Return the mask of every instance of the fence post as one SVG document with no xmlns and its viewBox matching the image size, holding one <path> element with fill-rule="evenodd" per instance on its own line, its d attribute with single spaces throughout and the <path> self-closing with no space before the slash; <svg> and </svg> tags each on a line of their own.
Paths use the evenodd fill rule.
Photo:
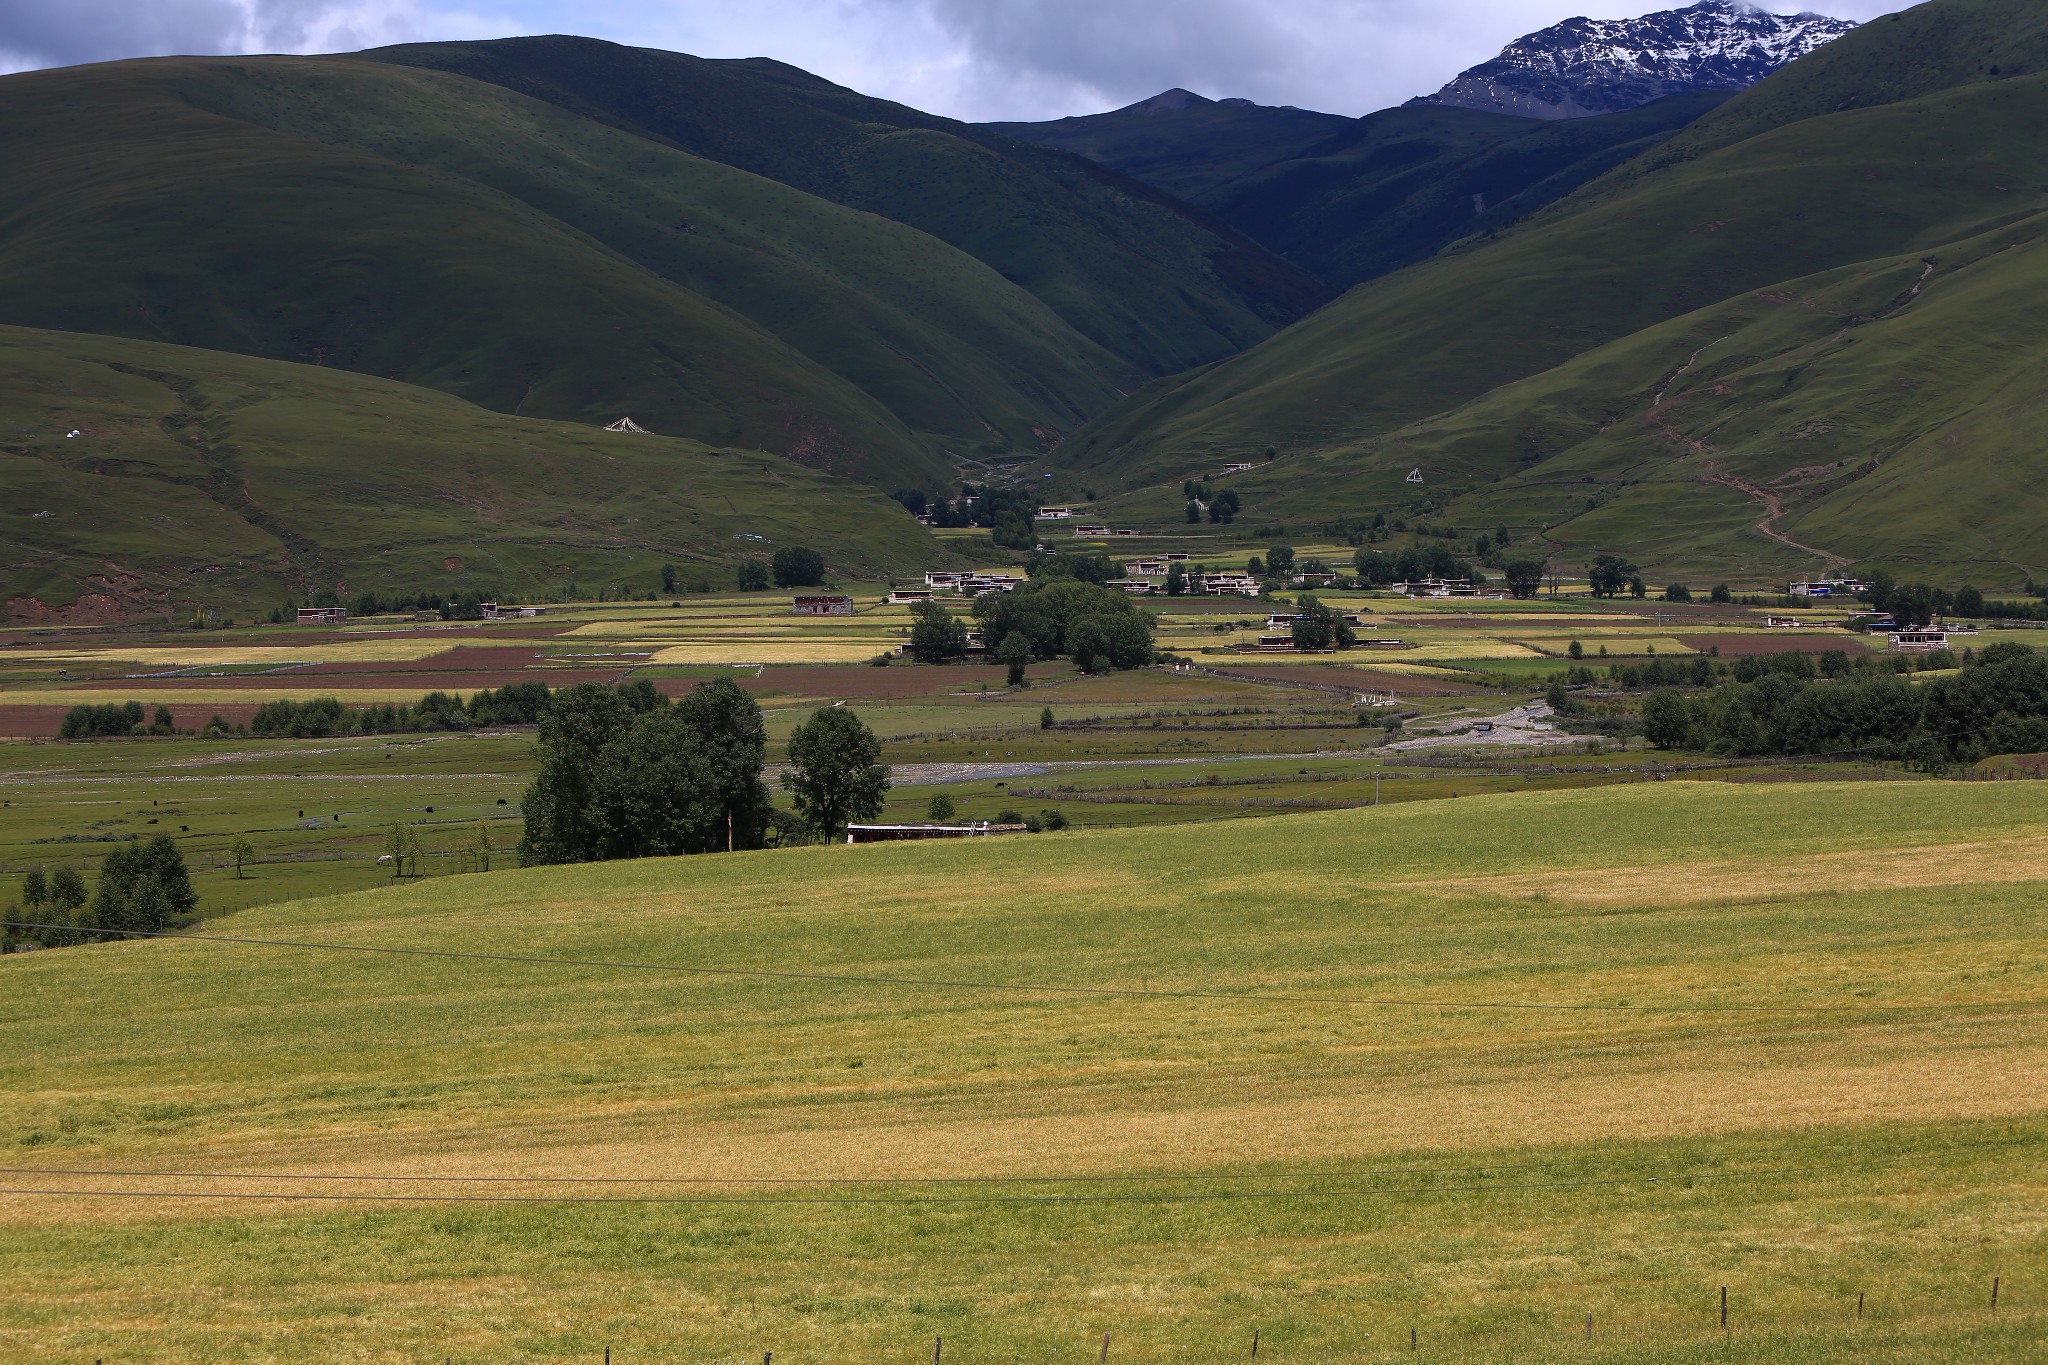
<svg viewBox="0 0 2048 1365">
<path fill-rule="evenodd" d="M 933 1365 L 939 1365 L 941 1355 L 943 1340 L 943 1336 L 937 1336 L 935 1340 L 933 1356 Z"/>
<path fill-rule="evenodd" d="M 1585 1336 L 1586 1340 L 1591 1341 L 1593 1337 L 1593 1314 L 1590 1310 L 1586 1315 L 1585 1328 Z"/>
<path fill-rule="evenodd" d="M 1255 1328 L 1252 1344 L 1251 1353 L 1251 1358 L 1255 1360 L 1257 1358 L 1260 1344 L 1260 1330 Z"/>
<path fill-rule="evenodd" d="M 1720 1289 L 1720 1326 L 1725 1333 L 1728 1329 L 1728 1321 L 1729 1315 L 1727 1286 L 1723 1285 Z"/>
<path fill-rule="evenodd" d="M 1411 1351 L 1418 1350 L 1419 1348 L 1417 1329 L 1411 1325 Z"/>
<path fill-rule="evenodd" d="M 1106 1365 L 1110 1343 L 1110 1333 L 1106 1331 L 1104 1335 L 1099 1360 L 1102 1365 Z"/>
<path fill-rule="evenodd" d="M 1996 1311 L 1998 1303 L 2000 1284 L 2000 1276 L 1994 1276 L 1990 1305 L 1992 1310 Z"/>
<path fill-rule="evenodd" d="M 1857 1304 L 1857 1318 L 1860 1320 L 1864 1315 L 1864 1307 L 1865 1295 L 1863 1292 L 1859 1292 Z"/>
</svg>

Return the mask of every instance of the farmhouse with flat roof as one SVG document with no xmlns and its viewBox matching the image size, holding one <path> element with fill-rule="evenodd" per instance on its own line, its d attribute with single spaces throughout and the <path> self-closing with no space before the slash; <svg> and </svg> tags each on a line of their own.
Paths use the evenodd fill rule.
<svg viewBox="0 0 2048 1365">
<path fill-rule="evenodd" d="M 343 607 L 301 607 L 297 609 L 296 618 L 298 624 L 338 624 L 346 622 L 348 618 L 348 610 Z"/>
<path fill-rule="evenodd" d="M 798 595 L 793 600 L 792 614 L 807 616 L 851 616 L 855 614 L 855 600 L 849 595 L 834 594 L 830 595 Z"/>
</svg>

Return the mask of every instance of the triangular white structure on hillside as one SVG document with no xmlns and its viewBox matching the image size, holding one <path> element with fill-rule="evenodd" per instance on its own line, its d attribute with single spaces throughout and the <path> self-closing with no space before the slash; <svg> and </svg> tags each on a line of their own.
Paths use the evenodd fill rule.
<svg viewBox="0 0 2048 1365">
<path fill-rule="evenodd" d="M 617 422 L 607 425 L 602 429 L 612 432 L 643 434 L 651 434 L 628 417 L 622 417 Z"/>
<path fill-rule="evenodd" d="M 1425 482 L 1421 469 L 1417 466 L 1407 477 L 1406 482 L 1414 484 L 1421 484 Z"/>
</svg>

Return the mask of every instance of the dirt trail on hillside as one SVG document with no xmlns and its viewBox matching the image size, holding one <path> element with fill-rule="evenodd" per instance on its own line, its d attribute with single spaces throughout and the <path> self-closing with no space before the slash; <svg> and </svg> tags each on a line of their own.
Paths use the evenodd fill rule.
<svg viewBox="0 0 2048 1365">
<path fill-rule="evenodd" d="M 1711 458 L 1704 463 L 1707 481 L 1737 490 L 1766 506 L 1766 515 L 1756 523 L 1755 529 L 1763 535 L 1788 547 L 1823 559 L 1828 572 L 1844 567 L 1853 561 L 1828 551 L 1799 542 L 1776 530 L 1774 524 L 1786 512 L 1780 495 L 1719 469 L 1719 461 Z"/>
</svg>

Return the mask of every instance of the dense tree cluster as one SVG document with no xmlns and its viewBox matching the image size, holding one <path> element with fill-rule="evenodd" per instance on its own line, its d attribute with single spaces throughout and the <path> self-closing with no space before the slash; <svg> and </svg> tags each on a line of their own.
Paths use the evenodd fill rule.
<svg viewBox="0 0 2048 1365">
<path fill-rule="evenodd" d="M 452 694 L 436 691 L 409 707 L 390 704 L 351 709 L 332 697 L 303 700 L 278 699 L 261 705 L 247 726 L 249 734 L 270 738 L 322 738 L 334 736 L 441 732 L 537 723 L 550 707 L 552 694 L 545 683 L 532 681 L 511 684 L 499 689 L 483 689 L 464 700 Z M 222 722 L 211 723 L 206 732 L 213 735 Z"/>
<path fill-rule="evenodd" d="M 816 586 L 825 582 L 825 565 L 822 557 L 817 551 L 802 547 L 784 547 L 776 551 L 771 561 L 771 571 L 776 586 L 786 588 Z"/>
<path fill-rule="evenodd" d="M 1154 621 L 1124 594 L 1077 578 L 1051 578 L 1031 582 L 1008 594 L 987 594 L 977 599 L 973 611 L 985 635 L 1001 658 L 1011 636 L 1021 636 L 1029 658 L 1046 659 L 1067 656 L 1086 672 L 1143 667 L 1153 661 Z"/>
<path fill-rule="evenodd" d="M 77 706 L 68 710 L 60 726 L 58 738 L 68 740 L 126 737 L 136 735 L 169 735 L 175 733 L 174 717 L 168 707 L 160 705 L 145 725 L 145 709 L 140 702 L 131 701 L 125 703 Z"/>
<path fill-rule="evenodd" d="M 761 776 L 765 761 L 765 728 L 757 702 L 733 680 L 709 681 L 672 706 L 650 687 L 638 694 L 587 683 L 558 692 L 539 723 L 539 770 L 524 799 L 525 832 L 517 851 L 524 865 L 572 863 L 760 847 L 771 819 L 771 801 Z"/>
<path fill-rule="evenodd" d="M 1459 559 L 1449 546 L 1440 544 L 1423 547 L 1413 546 L 1390 552 L 1368 547 L 1359 550 L 1355 556 L 1355 568 L 1360 579 L 1372 586 L 1420 580 L 1426 578 L 1480 580 L 1480 576 L 1465 562 Z"/>
<path fill-rule="evenodd" d="M 64 868 L 47 877 L 38 869 L 24 880 L 22 909 L 13 918 L 36 927 L 10 930 L 6 936 L 7 947 L 64 946 L 100 940 L 108 935 L 93 930 L 139 933 L 163 932 L 190 920 L 198 902 L 181 849 L 167 834 L 144 842 L 131 840 L 116 847 L 104 858 L 96 888 L 88 899 L 83 877 L 73 868 Z"/>
<path fill-rule="evenodd" d="M 2048 751 L 2048 658 L 2021 644 L 1999 643 L 1966 661 L 1959 671 L 1915 685 L 1887 666 L 1853 665 L 1844 654 L 1825 658 L 1818 670 L 1805 655 L 1782 656 L 1744 678 L 1690 696 L 1671 687 L 1654 692 L 1644 703 L 1645 736 L 1658 747 L 1699 749 L 1727 755 L 1824 754 L 1858 750 L 1937 770 L 2000 753 Z"/>
<path fill-rule="evenodd" d="M 1356 633 L 1343 614 L 1325 605 L 1313 595 L 1305 595 L 1298 600 L 1291 632 L 1293 645 L 1298 651 L 1315 652 L 1348 648 L 1356 643 Z"/>
</svg>

